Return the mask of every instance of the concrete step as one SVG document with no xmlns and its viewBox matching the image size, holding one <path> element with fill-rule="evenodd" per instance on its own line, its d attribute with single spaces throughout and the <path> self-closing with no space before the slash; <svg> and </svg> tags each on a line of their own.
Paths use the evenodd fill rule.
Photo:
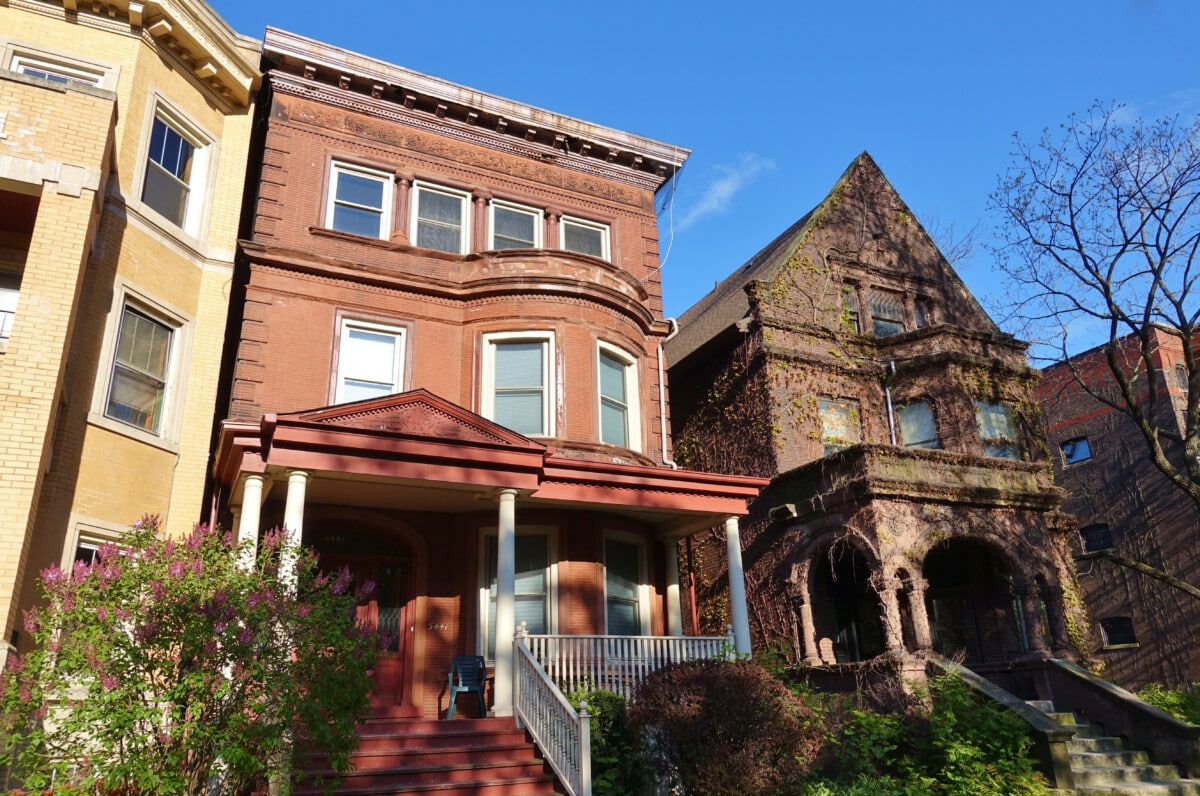
<svg viewBox="0 0 1200 796">
<path fill-rule="evenodd" d="M 1130 765 L 1095 767 L 1086 767 L 1073 770 L 1076 785 L 1103 785 L 1176 780 L 1179 776 L 1179 772 L 1174 766 L 1168 765 L 1146 764 L 1148 765 Z"/>
<path fill-rule="evenodd" d="M 1200 782 L 1192 780 L 1178 780 L 1167 782 L 1130 783 L 1090 786 L 1077 786 L 1075 792 L 1081 794 L 1111 794 L 1115 796 L 1200 796 Z"/>
</svg>

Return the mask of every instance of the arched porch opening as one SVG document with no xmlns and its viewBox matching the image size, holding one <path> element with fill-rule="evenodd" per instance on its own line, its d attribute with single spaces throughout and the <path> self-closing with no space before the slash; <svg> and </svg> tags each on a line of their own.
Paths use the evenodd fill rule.
<svg viewBox="0 0 1200 796">
<path fill-rule="evenodd" d="M 955 538 L 941 542 L 929 551 L 923 563 L 923 575 L 928 584 L 926 600 L 934 650 L 948 657 L 960 658 L 969 663 L 1002 662 L 1021 655 L 1025 648 L 1025 628 L 1013 581 L 1012 566 L 1003 553 L 992 545 L 977 540 Z"/>
<path fill-rule="evenodd" d="M 811 565 L 811 591 L 814 608 L 814 626 L 820 660 L 825 663 L 848 663 L 868 660 L 884 652 L 885 640 L 880 599 L 871 584 L 871 566 L 866 556 L 852 545 L 844 542 L 836 542 L 818 551 Z"/>
</svg>

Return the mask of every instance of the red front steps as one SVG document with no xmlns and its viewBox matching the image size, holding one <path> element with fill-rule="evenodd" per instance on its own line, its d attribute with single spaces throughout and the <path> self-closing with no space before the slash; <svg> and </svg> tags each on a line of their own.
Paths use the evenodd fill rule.
<svg viewBox="0 0 1200 796">
<path fill-rule="evenodd" d="M 343 777 L 337 794 L 372 794 L 376 796 L 429 793 L 438 796 L 544 796 L 558 793 L 554 776 L 538 755 L 534 746 L 511 718 L 469 719 L 446 721 L 376 718 L 359 727 L 360 744 L 352 757 L 353 770 Z M 332 776 L 324 756 L 315 752 L 304 759 L 306 769 L 325 778 Z M 307 777 L 292 792 L 298 795 L 322 792 Z"/>
</svg>

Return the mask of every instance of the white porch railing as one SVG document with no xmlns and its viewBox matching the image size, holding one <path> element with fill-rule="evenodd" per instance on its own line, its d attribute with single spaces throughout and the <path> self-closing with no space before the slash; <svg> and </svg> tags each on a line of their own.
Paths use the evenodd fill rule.
<svg viewBox="0 0 1200 796">
<path fill-rule="evenodd" d="M 564 692 L 599 689 L 619 694 L 629 702 L 634 700 L 637 687 L 651 673 L 669 664 L 693 660 L 732 657 L 734 648 L 734 636 L 731 628 L 725 637 L 603 636 L 529 635 L 525 639 L 534 658 L 554 683 Z"/>
<path fill-rule="evenodd" d="M 519 725 L 526 728 L 571 796 L 591 796 L 590 723 L 585 702 L 581 702 L 579 712 L 572 708 L 563 693 L 581 690 L 607 690 L 621 695 L 629 702 L 634 700 L 637 688 L 649 674 L 671 663 L 702 659 L 734 657 L 734 637 L 732 625 L 725 637 L 700 637 L 528 635 L 523 621 L 514 639 L 514 709 Z"/>
<path fill-rule="evenodd" d="M 514 709 L 519 727 L 525 727 L 571 796 L 591 796 L 590 735 L 590 723 L 585 702 L 581 702 L 579 712 L 573 708 L 535 659 L 521 637 L 524 627 L 524 622 L 515 642 L 515 687 L 516 695 Z"/>
</svg>

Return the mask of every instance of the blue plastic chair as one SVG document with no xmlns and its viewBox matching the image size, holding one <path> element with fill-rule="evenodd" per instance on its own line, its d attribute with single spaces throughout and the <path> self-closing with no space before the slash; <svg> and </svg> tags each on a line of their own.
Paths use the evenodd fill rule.
<svg viewBox="0 0 1200 796">
<path fill-rule="evenodd" d="M 447 720 L 453 719 L 456 711 L 456 702 L 458 694 L 465 692 L 475 692 L 478 698 L 481 719 L 487 715 L 484 693 L 487 672 L 485 660 L 482 656 L 461 655 L 453 657 L 449 678 L 449 704 L 446 717 Z"/>
</svg>

